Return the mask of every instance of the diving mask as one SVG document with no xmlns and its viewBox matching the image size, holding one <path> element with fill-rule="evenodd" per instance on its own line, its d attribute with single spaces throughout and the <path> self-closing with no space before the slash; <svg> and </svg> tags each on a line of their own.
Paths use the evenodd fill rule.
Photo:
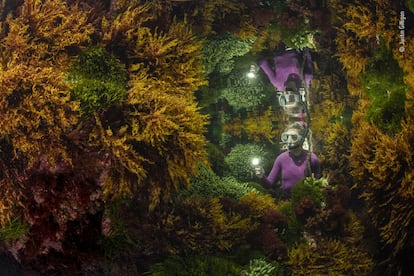
<svg viewBox="0 0 414 276">
<path fill-rule="evenodd" d="M 302 136 L 298 134 L 294 133 L 290 133 L 284 132 L 281 136 L 281 141 L 284 143 L 296 143 L 302 140 Z"/>
<path fill-rule="evenodd" d="M 301 96 L 298 94 L 293 93 L 295 92 L 290 91 L 286 91 L 284 92 L 280 92 L 278 93 L 278 97 L 279 105 L 282 107 L 288 106 L 295 105 L 300 102 L 301 102 Z"/>
</svg>

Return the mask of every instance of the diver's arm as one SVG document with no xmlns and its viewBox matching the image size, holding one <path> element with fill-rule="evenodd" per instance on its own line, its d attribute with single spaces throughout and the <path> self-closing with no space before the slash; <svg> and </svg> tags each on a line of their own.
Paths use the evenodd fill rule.
<svg viewBox="0 0 414 276">
<path fill-rule="evenodd" d="M 276 89 L 277 87 L 276 74 L 274 70 L 273 70 L 269 64 L 268 60 L 264 59 L 260 61 L 259 60 L 258 64 L 260 68 L 261 68 L 268 78 L 269 80 Z"/>
<path fill-rule="evenodd" d="M 271 188 L 279 177 L 280 177 L 281 167 L 281 165 L 278 158 L 277 157 L 272 168 L 268 176 L 263 178 L 262 181 L 262 185 L 267 188 Z"/>
</svg>

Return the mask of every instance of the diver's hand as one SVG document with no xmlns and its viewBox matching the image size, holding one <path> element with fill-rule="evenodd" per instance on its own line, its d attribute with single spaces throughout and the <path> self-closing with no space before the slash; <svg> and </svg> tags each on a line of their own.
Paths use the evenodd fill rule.
<svg viewBox="0 0 414 276">
<path fill-rule="evenodd" d="M 256 177 L 260 178 L 260 179 L 264 177 L 265 172 L 263 168 L 264 167 L 256 167 L 254 168 Z"/>
</svg>

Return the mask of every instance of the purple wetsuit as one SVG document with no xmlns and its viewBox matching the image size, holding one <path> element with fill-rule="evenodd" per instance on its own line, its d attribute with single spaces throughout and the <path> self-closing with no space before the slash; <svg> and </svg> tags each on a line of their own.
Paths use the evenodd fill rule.
<svg viewBox="0 0 414 276">
<path fill-rule="evenodd" d="M 279 155 L 276 159 L 272 168 L 268 176 L 264 179 L 265 185 L 269 187 L 273 185 L 277 179 L 281 179 L 281 186 L 282 192 L 286 195 L 290 195 L 291 189 L 300 181 L 306 177 L 310 175 L 307 168 L 308 156 L 308 152 L 304 150 L 299 156 L 295 156 L 289 151 L 284 152 Z M 311 170 L 316 178 L 321 178 L 321 172 L 320 163 L 317 157 L 314 153 L 311 153 Z"/>
<path fill-rule="evenodd" d="M 274 71 L 271 67 L 266 59 L 258 62 L 258 64 L 267 76 L 269 80 L 275 88 L 279 91 L 285 91 L 285 86 L 288 81 L 294 81 L 299 89 L 302 85 L 301 76 L 302 60 L 304 57 L 303 72 L 306 87 L 309 87 L 310 82 L 312 78 L 313 70 L 311 56 L 308 49 L 305 48 L 303 53 L 293 50 L 287 51 L 280 55 L 274 56 Z"/>
</svg>

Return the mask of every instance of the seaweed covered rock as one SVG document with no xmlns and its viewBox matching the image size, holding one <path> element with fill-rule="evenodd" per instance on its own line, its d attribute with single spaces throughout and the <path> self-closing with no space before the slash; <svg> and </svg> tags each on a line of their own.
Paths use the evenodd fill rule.
<svg viewBox="0 0 414 276">
<path fill-rule="evenodd" d="M 139 194 L 145 198 L 149 208 L 153 208 L 163 200 L 167 200 L 173 190 L 188 185 L 192 174 L 196 171 L 200 162 L 204 162 L 207 158 L 205 147 L 206 141 L 204 134 L 207 121 L 207 116 L 201 114 L 195 101 L 194 92 L 198 87 L 206 83 L 203 73 L 203 66 L 201 57 L 202 41 L 195 36 L 185 22 L 174 21 L 160 29 L 151 29 L 142 25 L 149 20 L 149 5 L 126 7 L 119 10 L 120 14 L 112 19 L 114 24 L 109 24 L 105 17 L 102 28 L 107 48 L 119 43 L 124 47 L 130 47 L 123 61 L 129 65 L 128 69 L 130 73 L 127 96 L 121 105 L 102 112 L 94 117 L 96 127 L 91 131 L 90 147 L 101 147 L 108 154 L 111 164 L 107 172 L 107 177 L 103 180 L 104 194 L 107 199 L 119 197 L 132 197 Z M 136 23 L 131 24 L 130 19 Z"/>
<path fill-rule="evenodd" d="M 292 275 L 370 275 L 373 263 L 371 257 L 365 252 L 361 252 L 359 249 L 350 247 L 340 241 L 328 239 L 320 242 L 315 246 L 304 243 L 292 248 L 289 252 L 289 259 L 286 263 L 289 267 L 290 271 Z"/>
<path fill-rule="evenodd" d="M 14 17 L 10 15 L 4 23 L 3 31 L 0 36 L 1 42 L 1 73 L 0 90 L 2 91 L 0 99 L 0 108 L 3 115 L 1 122 L 1 137 L 6 138 L 10 141 L 17 157 L 27 158 L 31 164 L 35 162 L 40 154 L 47 154 L 51 163 L 60 156 L 69 160 L 70 158 L 61 137 L 78 122 L 79 103 L 75 100 L 71 99 L 69 87 L 64 78 L 66 65 L 70 64 L 73 53 L 67 49 L 77 50 L 81 48 L 89 41 L 93 26 L 87 22 L 88 13 L 75 6 L 68 6 L 62 1 L 56 0 L 43 3 L 39 1 L 25 1 Z"/>
<path fill-rule="evenodd" d="M 161 29 L 142 25 L 153 18 L 148 5 L 140 5 L 136 2 L 106 10 L 103 6 L 98 12 L 86 3 L 78 4 L 69 1 L 52 0 L 48 1 L 24 1 L 16 13 L 11 13 L 1 25 L 0 88 L 0 109 L 2 114 L 0 137 L 2 150 L 0 155 L 11 162 L 0 162 L 2 170 L 0 184 L 4 191 L 2 195 L 0 225 L 4 227 L 17 216 L 30 226 L 29 232 L 8 248 L 40 272 L 48 271 L 42 257 L 51 259 L 49 265 L 55 272 L 64 272 L 66 266 L 77 270 L 82 262 L 79 256 L 87 249 L 99 251 L 100 232 L 107 229 L 100 224 L 112 199 L 138 197 L 144 209 L 155 208 L 163 198 L 167 200 L 173 190 L 188 184 L 199 163 L 206 160 L 204 132 L 208 117 L 200 114 L 193 93 L 200 86 L 206 83 L 201 55 L 202 41 L 197 39 L 185 22 L 172 21 Z M 59 258 L 66 259 L 59 264 Z"/>
<path fill-rule="evenodd" d="M 404 118 L 405 114 L 405 103 L 407 87 L 403 79 L 404 74 L 402 69 L 394 58 L 391 51 L 384 49 L 380 49 L 375 53 L 374 58 L 367 63 L 365 72 L 361 74 L 361 82 L 367 95 L 370 99 L 370 107 L 366 112 L 367 120 L 378 126 L 383 132 L 391 134 L 396 133 L 401 130 L 401 122 Z"/>
<path fill-rule="evenodd" d="M 35 193 L 30 194 L 31 188 L 35 189 L 36 184 L 29 181 L 33 169 L 40 160 L 50 168 L 59 168 L 59 161 L 64 160 L 65 166 L 69 168 L 72 160 L 72 156 L 64 137 L 79 121 L 79 102 L 71 98 L 69 86 L 64 77 L 66 67 L 70 64 L 75 52 L 80 50 L 89 42 L 93 27 L 87 20 L 89 13 L 76 6 L 69 6 L 63 1 L 56 0 L 43 2 L 39 1 L 24 1 L 15 14 L 10 14 L 2 24 L 0 36 L 1 43 L 0 72 L 0 108 L 2 115 L 0 135 L 1 139 L 2 157 L 12 162 L 1 162 L 2 172 L 0 182 L 4 191 L 1 198 L 2 208 L 0 223 L 3 227 L 18 218 L 25 218 L 24 222 L 32 226 L 37 223 L 36 218 L 25 216 L 24 211 L 29 210 Z M 21 246 L 15 250 L 16 256 L 27 240 L 27 236 L 21 240 Z M 46 182 L 40 185 L 48 188 Z M 49 214 L 50 209 L 46 208 L 45 213 Z"/>
<path fill-rule="evenodd" d="M 392 257 L 392 271 L 398 271 L 408 269 L 412 265 L 403 258 L 398 257 L 408 250 L 412 249 L 412 236 L 413 218 L 412 213 L 413 205 L 412 188 L 413 175 L 412 171 L 413 157 L 413 127 L 403 123 L 401 133 L 392 137 L 383 133 L 375 126 L 366 123 L 361 126 L 352 147 L 350 160 L 352 168 L 352 174 L 356 180 L 356 186 L 361 192 L 361 197 L 365 199 L 371 219 L 387 246 Z"/>
</svg>

